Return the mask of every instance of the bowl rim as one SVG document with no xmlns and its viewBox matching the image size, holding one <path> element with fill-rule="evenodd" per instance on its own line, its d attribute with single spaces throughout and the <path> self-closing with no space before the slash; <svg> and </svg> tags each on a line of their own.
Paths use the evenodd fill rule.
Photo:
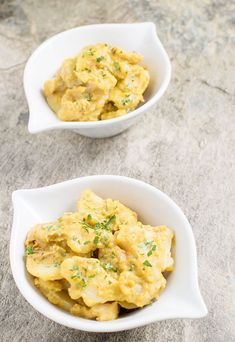
<svg viewBox="0 0 235 342">
<path fill-rule="evenodd" d="M 165 92 L 169 84 L 171 76 L 171 65 L 169 57 L 157 34 L 157 30 L 155 24 L 149 20 L 145 22 L 127 23 L 109 23 L 89 25 L 79 26 L 56 34 L 47 39 L 34 50 L 27 61 L 24 69 L 23 78 L 23 82 L 24 90 L 29 109 L 29 114 L 28 129 L 31 134 L 54 129 L 70 129 L 83 128 L 87 129 L 92 128 L 104 127 L 121 122 L 124 122 L 141 114 L 151 108 L 162 96 Z M 33 100 L 28 90 L 30 87 L 30 74 L 38 54 L 49 45 L 57 40 L 62 39 L 69 33 L 89 29 L 93 29 L 95 30 L 101 27 L 109 28 L 112 27 L 122 27 L 125 26 L 149 26 L 151 30 L 152 38 L 157 46 L 159 47 L 162 57 L 166 65 L 166 69 L 165 76 L 159 89 L 153 96 L 139 107 L 123 116 L 106 120 L 95 121 L 77 122 L 70 121 L 66 122 L 61 120 L 57 122 L 47 124 L 43 127 L 38 128 L 34 126 L 34 120 L 30 104 Z M 49 107 L 48 105 L 48 110 L 52 110 Z"/>
<path fill-rule="evenodd" d="M 11 233 L 10 246 L 10 264 L 14 280 L 19 290 L 25 299 L 41 314 L 55 322 L 74 329 L 93 332 L 111 332 L 127 330 L 142 326 L 159 321 L 167 319 L 182 318 L 197 318 L 207 316 L 207 309 L 200 292 L 198 281 L 198 276 L 197 257 L 196 246 L 193 233 L 191 226 L 183 212 L 171 198 L 163 192 L 152 185 L 137 179 L 124 176 L 112 175 L 93 175 L 89 176 L 79 177 L 74 179 L 61 182 L 43 187 L 17 190 L 12 193 L 12 199 L 14 211 L 13 221 Z M 46 193 L 49 190 L 62 187 L 62 188 L 68 184 L 74 184 L 83 180 L 95 179 L 95 178 L 103 180 L 107 179 L 112 180 L 120 179 L 126 182 L 130 182 L 135 185 L 156 193 L 161 198 L 167 201 L 172 208 L 180 215 L 182 220 L 186 225 L 189 233 L 188 237 L 191 245 L 193 260 L 192 268 L 194 268 L 193 290 L 197 295 L 200 302 L 200 309 L 195 313 L 187 314 L 173 313 L 163 314 L 161 318 L 147 315 L 141 318 L 137 318 L 130 322 L 127 320 L 111 326 L 109 323 L 114 321 L 102 322 L 92 321 L 87 319 L 77 320 L 76 325 L 67 320 L 66 317 L 57 317 L 56 315 L 46 312 L 41 301 L 42 300 L 35 300 L 28 294 L 27 290 L 22 283 L 16 271 L 18 262 L 15 258 L 13 247 L 15 246 L 17 221 L 18 214 L 16 209 L 17 203 L 20 199 L 22 194 L 26 192 L 42 192 Z M 22 278 L 26 278 L 24 274 Z M 105 325 L 108 322 L 108 327 Z"/>
</svg>

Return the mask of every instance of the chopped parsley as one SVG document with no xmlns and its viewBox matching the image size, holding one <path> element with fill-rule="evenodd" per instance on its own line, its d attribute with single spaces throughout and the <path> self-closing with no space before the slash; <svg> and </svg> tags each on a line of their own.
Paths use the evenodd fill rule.
<svg viewBox="0 0 235 342">
<path fill-rule="evenodd" d="M 99 241 L 99 237 L 100 236 L 96 235 L 93 241 L 94 244 L 97 245 Z"/>
<path fill-rule="evenodd" d="M 26 255 L 30 255 L 35 253 L 33 247 L 34 246 L 28 246 L 27 248 L 26 246 L 25 253 Z"/>
<path fill-rule="evenodd" d="M 90 240 L 88 240 L 83 243 L 85 245 L 86 245 L 90 243 Z"/>
<path fill-rule="evenodd" d="M 148 267 L 152 267 L 152 264 L 147 260 L 146 259 L 143 263 L 144 266 Z"/>
<path fill-rule="evenodd" d="M 86 287 L 87 284 L 85 280 L 83 279 L 80 280 L 80 281 L 76 283 L 76 287 L 78 288 L 82 288 Z"/>
<path fill-rule="evenodd" d="M 112 216 L 108 219 L 106 223 L 104 223 L 104 224 L 106 228 L 107 229 L 109 225 L 115 221 L 116 220 L 116 216 L 114 215 Z"/>
<path fill-rule="evenodd" d="M 72 240 L 77 242 L 77 243 L 81 244 L 81 241 L 79 239 L 78 240 L 76 236 L 74 236 L 73 235 Z"/>
<path fill-rule="evenodd" d="M 73 275 L 72 274 L 71 279 L 80 278 L 81 278 L 81 273 L 82 272 L 78 271 Z"/>
<path fill-rule="evenodd" d="M 99 63 L 106 58 L 104 56 L 100 56 L 96 58 L 96 61 Z"/>
<path fill-rule="evenodd" d="M 129 102 L 130 104 L 131 98 L 130 100 L 130 95 L 126 96 L 122 101 L 122 103 L 124 106 L 128 104 Z"/>
<path fill-rule="evenodd" d="M 81 223 L 83 228 L 84 228 L 87 233 L 88 231 L 88 229 L 93 227 L 84 221 L 79 222 Z"/>
<path fill-rule="evenodd" d="M 113 63 L 115 71 L 120 71 L 120 66 L 118 62 L 116 61 L 113 62 Z"/>
<path fill-rule="evenodd" d="M 87 55 L 94 56 L 94 50 L 90 49 L 87 51 Z"/>
<path fill-rule="evenodd" d="M 111 254 L 111 257 L 112 259 L 116 257 L 116 255 L 113 251 Z"/>
<path fill-rule="evenodd" d="M 72 270 L 79 270 L 79 266 L 77 265 L 73 265 L 71 269 Z"/>
<path fill-rule="evenodd" d="M 109 270 L 115 272 L 117 272 L 118 271 L 116 267 L 115 267 L 109 262 L 105 263 L 103 263 L 102 266 L 105 270 Z"/>
<path fill-rule="evenodd" d="M 149 248 L 149 250 L 147 254 L 147 256 L 151 256 L 154 251 L 155 251 L 157 247 L 155 243 L 153 242 L 155 241 L 146 241 L 144 242 L 145 246 Z"/>
<path fill-rule="evenodd" d="M 109 226 L 116 220 L 116 216 L 114 215 L 112 216 L 106 220 L 105 220 L 102 222 L 98 222 L 93 225 L 92 225 L 88 223 L 84 220 L 79 223 L 81 223 L 83 228 L 88 232 L 88 229 L 100 230 L 99 229 L 109 230 L 110 228 Z"/>
<path fill-rule="evenodd" d="M 95 277 L 95 274 L 91 274 L 93 275 L 89 275 L 88 278 L 90 278 L 90 279 Z"/>
</svg>

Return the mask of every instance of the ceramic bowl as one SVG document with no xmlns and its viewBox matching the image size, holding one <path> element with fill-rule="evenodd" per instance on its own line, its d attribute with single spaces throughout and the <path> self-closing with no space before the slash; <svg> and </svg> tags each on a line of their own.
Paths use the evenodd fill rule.
<svg viewBox="0 0 235 342">
<path fill-rule="evenodd" d="M 36 189 L 14 191 L 12 196 L 14 208 L 14 217 L 10 245 L 10 259 L 13 276 L 20 291 L 27 301 L 37 310 L 45 316 L 56 322 L 69 327 L 81 330 L 97 332 L 111 332 L 130 329 L 161 320 L 177 318 L 198 318 L 207 315 L 207 310 L 200 293 L 198 282 L 196 247 L 191 227 L 187 219 L 179 207 L 164 193 L 152 186 L 140 181 L 126 177 L 104 175 L 106 176 L 90 176 L 67 181 L 54 185 Z M 168 277 L 166 287 L 157 301 L 141 309 L 136 310 L 114 321 L 98 322 L 74 316 L 51 304 L 35 287 L 25 268 L 24 251 L 24 242 L 28 231 L 36 223 L 54 220 L 65 212 L 75 211 L 77 201 L 82 191 L 88 187 L 102 197 L 117 199 L 138 213 L 139 217 L 143 223 L 154 225 L 167 225 L 175 231 L 176 242 L 174 255 L 175 261 L 175 269 Z"/>
<path fill-rule="evenodd" d="M 24 74 L 24 87 L 29 109 L 29 119 L 28 128 L 30 133 L 36 133 L 56 129 L 68 129 L 92 138 L 102 138 L 116 135 L 125 130 L 131 126 L 160 99 L 169 84 L 171 72 L 171 67 L 169 59 L 156 33 L 155 25 L 149 21 L 144 23 L 128 24 L 103 24 L 78 27 L 58 34 L 52 37 L 39 46 L 29 59 L 25 67 Z M 145 57 L 143 62 L 148 68 L 151 79 L 150 84 L 145 94 L 145 103 L 140 106 L 135 110 L 124 116 L 108 120 L 93 122 L 65 122 L 60 120 L 53 112 L 48 105 L 42 92 L 42 88 L 45 81 L 52 78 L 64 59 L 75 55 L 85 46 L 100 42 L 104 42 L 114 46 L 118 46 L 128 51 L 137 51 Z"/>
</svg>

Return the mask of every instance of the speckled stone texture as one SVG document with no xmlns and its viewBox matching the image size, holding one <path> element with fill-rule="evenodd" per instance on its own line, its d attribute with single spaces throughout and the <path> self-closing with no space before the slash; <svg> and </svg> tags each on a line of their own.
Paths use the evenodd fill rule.
<svg viewBox="0 0 235 342">
<path fill-rule="evenodd" d="M 234 25 L 235 6 L 228 0 L 206 0 L 202 1 L 178 0 L 167 0 L 63 1 L 58 0 L 22 1 L 4 1 L 0 0 L 0 118 L 0 180 L 1 184 L 0 201 L 1 218 L 0 225 L 0 261 L 1 265 L 0 302 L 0 334 L 2 342 L 81 341 L 91 342 L 98 341 L 199 342 L 207 341 L 218 342 L 230 342 L 235 340 L 234 269 L 234 231 L 235 151 L 234 82 L 235 78 Z M 209 311 L 207 318 L 194 320 L 184 319 L 160 322 L 129 331 L 110 334 L 95 334 L 76 331 L 59 325 L 45 318 L 34 310 L 23 298 L 16 287 L 11 273 L 8 255 L 12 216 L 11 192 L 16 189 L 38 187 L 85 175 L 93 174 L 118 174 L 134 177 L 150 183 L 167 193 L 178 203 L 190 220 L 197 243 L 200 287 Z M 22 84 L 22 76 L 25 63 L 30 54 L 43 40 L 60 31 L 86 24 L 114 22 L 135 22 L 152 21 L 156 24 L 158 33 L 170 56 L 173 71 L 171 83 L 167 92 L 159 103 L 135 126 L 117 137 L 101 140 L 91 140 L 71 132 L 59 131 L 34 135 L 30 135 L 27 129 L 28 111 Z"/>
</svg>

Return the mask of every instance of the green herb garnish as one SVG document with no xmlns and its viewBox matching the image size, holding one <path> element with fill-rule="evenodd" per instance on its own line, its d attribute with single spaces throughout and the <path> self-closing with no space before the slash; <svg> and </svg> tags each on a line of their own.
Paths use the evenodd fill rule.
<svg viewBox="0 0 235 342">
<path fill-rule="evenodd" d="M 27 248 L 26 246 L 25 253 L 26 255 L 30 255 L 35 253 L 33 247 L 34 246 L 28 246 Z"/>
<path fill-rule="evenodd" d="M 84 228 L 87 233 L 88 231 L 88 229 L 94 228 L 86 222 L 84 221 L 79 222 L 81 223 L 83 228 Z"/>
<path fill-rule="evenodd" d="M 94 56 L 94 51 L 91 49 L 89 49 L 86 53 L 87 55 Z M 84 55 L 83 56 L 84 58 Z"/>
<path fill-rule="evenodd" d="M 129 94 L 128 96 L 127 96 L 122 100 L 122 104 L 125 106 L 126 105 L 131 101 L 130 96 Z"/>
<path fill-rule="evenodd" d="M 71 279 L 80 278 L 81 277 L 81 273 L 82 272 L 78 271 L 73 275 L 72 274 Z"/>
<path fill-rule="evenodd" d="M 115 267 L 109 262 L 105 263 L 103 263 L 102 266 L 105 270 L 109 270 L 115 272 L 117 272 L 118 271 L 116 267 Z"/>
<path fill-rule="evenodd" d="M 79 239 L 78 240 L 76 236 L 74 236 L 73 235 L 72 240 L 77 242 L 77 243 L 81 244 L 81 241 Z"/>
<path fill-rule="evenodd" d="M 84 245 L 86 245 L 90 243 L 90 240 L 88 240 L 84 242 Z"/>
<path fill-rule="evenodd" d="M 95 274 L 91 274 L 93 275 L 89 275 L 88 278 L 94 278 L 95 276 Z"/>
<path fill-rule="evenodd" d="M 69 269 L 73 271 L 74 270 L 79 270 L 79 266 L 77 265 L 73 265 L 71 269 Z"/>
<path fill-rule="evenodd" d="M 116 257 L 116 255 L 113 251 L 111 254 L 111 257 L 112 259 Z"/>
<path fill-rule="evenodd" d="M 155 241 L 146 241 L 144 242 L 145 246 L 149 247 L 149 252 L 148 250 L 147 256 L 151 256 L 154 251 L 155 251 L 157 247 L 155 243 L 153 242 Z"/>
<path fill-rule="evenodd" d="M 81 281 L 77 283 L 76 284 L 77 289 L 78 288 L 82 288 L 86 287 L 87 284 L 85 280 L 83 279 L 81 279 Z"/>
<path fill-rule="evenodd" d="M 152 264 L 147 260 L 146 259 L 143 263 L 143 265 L 148 267 L 152 267 Z"/>
<path fill-rule="evenodd" d="M 106 58 L 104 56 L 100 56 L 96 58 L 96 61 L 99 63 Z"/>
<path fill-rule="evenodd" d="M 112 216 L 108 219 L 106 223 L 103 224 L 107 227 L 116 220 L 116 216 L 114 215 Z"/>
<path fill-rule="evenodd" d="M 112 216 L 102 222 L 98 222 L 93 225 L 92 225 L 88 223 L 84 220 L 80 222 L 82 225 L 82 227 L 87 231 L 85 232 L 89 232 L 89 229 L 94 229 L 97 235 L 94 239 L 93 242 L 95 244 L 97 244 L 99 240 L 99 234 L 100 236 L 99 230 L 110 230 L 110 228 L 109 226 L 115 221 L 116 217 L 117 216 L 113 215 Z M 91 216 L 89 213 L 89 219 L 87 216 L 87 219 L 91 220 Z M 107 240 L 109 238 L 104 238 L 104 240 Z"/>
<path fill-rule="evenodd" d="M 99 241 L 99 236 L 98 235 L 96 236 L 95 237 L 93 241 L 94 244 L 97 245 Z"/>
<path fill-rule="evenodd" d="M 120 71 L 120 66 L 118 62 L 116 61 L 113 62 L 113 63 L 115 70 L 116 71 Z"/>
</svg>

